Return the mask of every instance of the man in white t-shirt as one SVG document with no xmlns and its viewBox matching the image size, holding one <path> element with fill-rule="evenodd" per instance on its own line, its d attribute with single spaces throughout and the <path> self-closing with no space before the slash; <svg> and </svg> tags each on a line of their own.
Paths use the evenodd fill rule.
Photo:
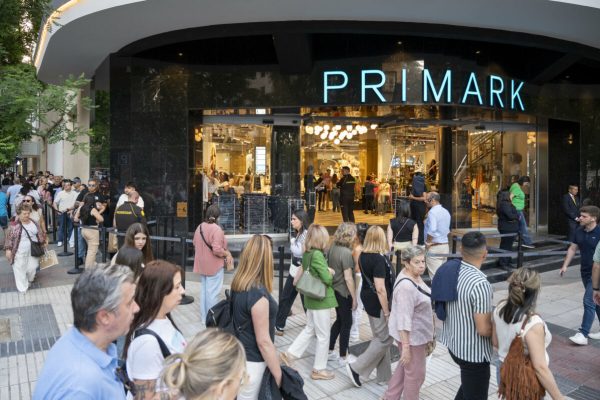
<svg viewBox="0 0 600 400">
<path fill-rule="evenodd" d="M 75 207 L 75 204 L 78 193 L 72 189 L 72 182 L 69 180 L 63 180 L 63 189 L 55 197 L 53 207 L 58 213 L 58 239 L 57 246 L 63 246 L 63 240 L 67 240 L 69 239 L 73 229 L 73 224 L 71 214 Z M 67 236 L 64 238 L 64 226 L 65 222 L 67 229 Z"/>
<path fill-rule="evenodd" d="M 135 191 L 139 193 L 136 186 L 134 182 L 129 182 L 125 185 L 124 192 L 119 198 L 117 202 L 116 208 L 118 208 L 126 202 L 128 201 L 128 196 L 131 191 Z M 136 205 L 141 208 L 143 209 L 144 207 L 144 202 L 141 196 L 139 196 Z"/>
<path fill-rule="evenodd" d="M 15 177 L 14 180 L 14 184 L 7 189 L 6 193 L 10 206 L 11 216 L 15 216 L 16 214 L 16 210 L 15 201 L 16 197 L 19 193 L 22 187 L 19 177 Z"/>
</svg>

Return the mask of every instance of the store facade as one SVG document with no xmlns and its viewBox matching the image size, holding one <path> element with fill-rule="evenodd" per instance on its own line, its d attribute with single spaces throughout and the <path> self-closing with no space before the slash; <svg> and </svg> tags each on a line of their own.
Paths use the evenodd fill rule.
<svg viewBox="0 0 600 400">
<path fill-rule="evenodd" d="M 584 197 L 594 198 L 598 182 L 594 153 L 599 116 L 600 55 L 597 48 L 550 37 L 482 28 L 406 22 L 275 20 L 269 22 L 227 23 L 169 30 L 122 44 L 105 56 L 93 72 L 92 95 L 106 99 L 99 107 L 110 111 L 111 180 L 116 194 L 126 181 L 134 180 L 141 188 L 151 216 L 176 216 L 178 232 L 192 232 L 201 220 L 208 191 L 212 191 L 217 177 L 220 195 L 210 200 L 220 203 L 228 233 L 285 232 L 289 210 L 303 201 L 316 206 L 316 222 L 334 226 L 342 220 L 334 211 L 319 211 L 319 193 L 311 194 L 307 176 L 333 177 L 346 164 L 357 178 L 356 219 L 385 225 L 392 213 L 396 198 L 409 192 L 412 174 L 422 171 L 431 190 L 437 190 L 451 213 L 453 229 L 493 229 L 496 192 L 523 175 L 532 179 L 526 209 L 531 231 L 561 234 L 562 222 L 556 209 L 569 184 L 580 184 Z M 376 214 L 363 214 L 361 188 L 369 175 L 379 183 Z M 323 197 L 332 201 L 333 189 Z"/>
</svg>

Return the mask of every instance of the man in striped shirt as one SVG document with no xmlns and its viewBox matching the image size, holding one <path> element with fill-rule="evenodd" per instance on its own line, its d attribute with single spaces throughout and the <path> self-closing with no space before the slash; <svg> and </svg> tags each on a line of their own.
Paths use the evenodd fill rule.
<svg viewBox="0 0 600 400">
<path fill-rule="evenodd" d="M 472 400 L 487 399 L 490 374 L 490 362 L 492 355 L 492 345 L 491 341 L 492 329 L 491 315 L 492 309 L 492 288 L 480 268 L 487 255 L 486 238 L 479 232 L 470 232 L 462 237 L 462 254 L 463 258 L 459 273 L 457 285 L 457 300 L 446 303 L 447 317 L 443 324 L 441 338 L 441 342 L 446 345 L 454 362 L 459 365 L 461 372 L 461 385 L 454 400 Z"/>
</svg>

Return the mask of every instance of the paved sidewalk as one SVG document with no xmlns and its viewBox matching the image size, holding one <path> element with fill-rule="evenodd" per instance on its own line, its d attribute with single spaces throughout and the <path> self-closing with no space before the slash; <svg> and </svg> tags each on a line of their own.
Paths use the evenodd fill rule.
<svg viewBox="0 0 600 400">
<path fill-rule="evenodd" d="M 61 265 L 40 272 L 32 289 L 25 296 L 16 292 L 12 272 L 5 258 L 0 256 L 0 400 L 29 399 L 48 350 L 53 344 L 72 324 L 70 301 L 70 291 L 76 276 L 65 274 L 73 260 L 61 260 Z M 560 278 L 557 271 L 543 273 L 543 289 L 538 302 L 538 311 L 549 324 L 553 337 L 549 351 L 553 371 L 563 392 L 573 399 L 600 399 L 600 341 L 591 341 L 590 345 L 582 347 L 569 344 L 568 338 L 579 326 L 582 313 L 581 297 L 582 290 L 577 267 L 572 267 L 564 278 Z M 366 379 L 362 389 L 353 388 L 343 369 L 336 369 L 336 379 L 329 381 L 312 381 L 309 376 L 313 359 L 311 350 L 296 364 L 305 380 L 305 389 L 310 399 L 378 399 L 386 388 Z M 446 349 L 439 343 L 428 366 L 427 377 L 421 393 L 421 399 L 453 399 L 459 385 L 459 369 L 451 360 Z M 199 318 L 199 304 L 197 300 L 200 286 L 196 275 L 187 273 L 187 293 L 195 297 L 196 301 L 192 304 L 179 306 L 172 315 L 188 339 L 204 327 Z M 276 346 L 281 350 L 285 350 L 305 324 L 305 317 L 298 302 L 294 306 L 294 315 L 289 319 L 285 336 L 276 338 Z M 506 296 L 506 283 L 496 283 L 494 287 L 494 299 L 496 303 Z M 365 315 L 360 328 L 360 336 L 362 343 L 370 340 L 370 329 Z M 496 399 L 495 367 L 493 367 L 488 398 Z M 232 275 L 227 273 L 225 281 L 228 288 Z M 358 344 L 350 349 L 355 352 L 365 345 Z M 597 320 L 592 331 L 599 330 Z"/>
</svg>

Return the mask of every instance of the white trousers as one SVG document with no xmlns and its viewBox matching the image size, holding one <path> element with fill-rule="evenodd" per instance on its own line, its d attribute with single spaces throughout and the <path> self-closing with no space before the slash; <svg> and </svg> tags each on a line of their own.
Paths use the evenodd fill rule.
<svg viewBox="0 0 600 400">
<path fill-rule="evenodd" d="M 315 357 L 313 367 L 316 370 L 322 370 L 326 369 L 327 363 L 330 333 L 331 309 L 323 309 L 321 310 L 307 310 L 307 324 L 288 349 L 287 352 L 296 358 L 300 358 L 307 348 L 310 343 L 312 338 L 316 337 L 317 341 L 315 351 Z"/>
<path fill-rule="evenodd" d="M 37 267 L 39 266 L 39 257 L 32 257 L 30 250 L 22 251 L 17 250 L 13 266 L 13 270 L 16 283 L 17 290 L 22 293 L 26 292 L 29 287 L 29 282 L 33 281 L 35 277 Z"/>
<path fill-rule="evenodd" d="M 263 376 L 264 372 L 266 368 L 266 362 L 251 362 L 247 361 L 246 364 L 247 373 L 249 378 L 248 382 L 240 388 L 240 391 L 236 398 L 239 400 L 258 400 L 258 397 Z"/>
<path fill-rule="evenodd" d="M 442 244 L 440 245 L 430 247 L 426 254 L 426 266 L 430 277 L 432 280 L 438 268 L 448 259 L 445 257 L 439 257 L 435 254 L 449 254 L 449 244 Z"/>
</svg>

